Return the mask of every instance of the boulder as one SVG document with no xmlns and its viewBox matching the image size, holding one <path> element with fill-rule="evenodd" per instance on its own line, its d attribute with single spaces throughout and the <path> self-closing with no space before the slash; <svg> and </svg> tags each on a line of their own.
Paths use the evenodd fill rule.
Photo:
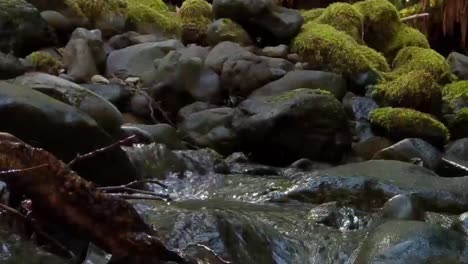
<svg viewBox="0 0 468 264">
<path fill-rule="evenodd" d="M 216 18 L 229 18 L 240 24 L 255 37 L 262 37 L 274 43 L 287 43 L 299 32 L 303 22 L 303 19 L 300 13 L 296 10 L 285 8 L 277 5 L 271 0 L 251 1 L 253 0 L 213 0 L 213 13 Z"/>
<path fill-rule="evenodd" d="M 65 47 L 63 55 L 63 59 L 64 63 L 67 68 L 67 74 L 77 82 L 85 82 L 90 81 L 91 77 L 103 71 L 105 66 L 106 53 L 105 52 L 100 30 L 92 30 L 90 31 L 83 28 L 78 28 L 73 32 L 70 40 Z"/>
<path fill-rule="evenodd" d="M 329 91 L 337 98 L 341 100 L 346 92 L 347 88 L 345 79 L 337 74 L 327 72 L 317 71 L 299 70 L 288 72 L 286 75 L 279 79 L 263 86 L 252 93 L 249 97 L 273 96 L 296 89 L 303 88 L 320 89 Z"/>
<path fill-rule="evenodd" d="M 442 155 L 440 151 L 427 142 L 421 139 L 413 138 L 408 138 L 410 139 L 405 139 L 391 146 L 381 150 L 374 155 L 372 159 L 400 160 L 398 161 L 410 162 L 414 163 L 415 162 L 421 163 L 423 166 L 433 170 L 437 169 L 441 161 Z"/>
<path fill-rule="evenodd" d="M 468 80 L 468 57 L 462 54 L 455 52 L 451 52 L 447 58 L 447 60 L 451 67 L 452 71 L 452 73 L 456 75 L 460 80 Z"/>
<path fill-rule="evenodd" d="M 27 65 L 24 61 L 17 58 L 13 55 L 0 52 L 0 79 L 9 79 L 14 78 L 23 74 L 27 71 L 32 68 L 31 65 Z"/>
<path fill-rule="evenodd" d="M 19 57 L 23 57 L 42 47 L 54 45 L 57 40 L 54 31 L 50 28 L 45 20 L 41 16 L 38 10 L 32 5 L 24 0 L 9 0 L 5 1 L 0 1 L 0 31 L 3 35 L 0 39 L 0 52 L 8 53 L 12 52 Z"/>
<path fill-rule="evenodd" d="M 117 134 L 123 122 L 121 114 L 118 109 L 105 99 L 91 91 L 71 82 L 55 76 L 43 73 L 33 72 L 17 77 L 14 81 L 14 83 L 28 87 L 43 93 L 67 104 L 73 106 L 87 114 L 95 120 L 103 130 L 111 134 Z"/>
<path fill-rule="evenodd" d="M 69 105 L 63 103 L 33 89 L 0 81 L 0 117 L 2 121 L 0 125 L 0 130 L 14 135 L 32 146 L 43 148 L 57 156 L 62 161 L 69 162 L 79 154 L 84 154 L 112 144 L 116 141 L 102 130 L 96 121 L 81 111 Z M 136 172 L 123 151 L 119 148 L 114 148 L 97 155 L 92 158 L 83 160 L 76 163 L 72 168 L 81 176 L 98 184 L 111 185 L 118 185 L 130 182 L 137 178 Z"/>
<path fill-rule="evenodd" d="M 240 136 L 243 150 L 251 152 L 255 159 L 265 162 L 283 165 L 287 165 L 300 158 L 308 158 L 313 160 L 334 161 L 340 160 L 344 151 L 350 147 L 351 141 L 351 136 L 345 112 L 340 102 L 329 92 L 317 89 L 298 89 L 273 96 L 267 97 L 249 98 L 241 103 L 235 113 L 233 120 L 233 127 Z"/>
<path fill-rule="evenodd" d="M 112 51 L 107 59 L 106 71 L 108 76 L 118 75 L 129 76 L 140 76 L 147 71 L 153 69 L 154 65 L 154 60 L 165 56 L 169 51 L 183 48 L 183 44 L 177 41 L 169 40 L 168 41 L 158 42 L 151 42 L 134 45 L 118 50 Z"/>
</svg>

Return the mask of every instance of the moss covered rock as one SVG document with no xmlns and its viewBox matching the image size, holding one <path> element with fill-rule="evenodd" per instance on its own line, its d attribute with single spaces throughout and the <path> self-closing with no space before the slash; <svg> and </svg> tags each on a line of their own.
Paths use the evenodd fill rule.
<svg viewBox="0 0 468 264">
<path fill-rule="evenodd" d="M 169 11 L 169 10 L 162 0 L 127 0 L 128 4 L 128 18 L 127 22 L 142 33 L 165 33 L 172 36 L 176 36 L 180 35 L 181 29 L 181 23 L 178 15 Z"/>
<path fill-rule="evenodd" d="M 224 41 L 229 41 L 237 43 L 241 45 L 246 46 L 252 44 L 252 41 L 249 35 L 244 29 L 244 28 L 232 20 L 227 18 L 223 18 L 217 20 L 210 24 L 207 30 L 207 41 L 209 45 L 213 46 Z"/>
<path fill-rule="evenodd" d="M 369 46 L 379 51 L 382 51 L 384 46 L 387 44 L 389 39 L 392 39 L 401 24 L 398 11 L 392 3 L 386 0 L 365 0 L 354 4 L 354 7 L 362 13 L 364 17 L 364 40 Z"/>
<path fill-rule="evenodd" d="M 393 62 L 393 75 L 398 76 L 409 72 L 415 70 L 421 70 L 425 71 L 429 73 L 434 77 L 437 82 L 444 83 L 451 81 L 455 77 L 451 74 L 451 70 L 449 65 L 443 56 L 431 49 L 424 48 L 418 47 L 407 47 L 400 50 L 395 58 Z"/>
<path fill-rule="evenodd" d="M 443 112 L 454 138 L 468 137 L 468 81 L 458 81 L 445 86 L 442 90 L 443 101 L 444 103 Z"/>
<path fill-rule="evenodd" d="M 206 44 L 207 32 L 209 26 L 212 22 L 212 8 L 210 4 L 204 0 L 186 0 L 182 5 L 180 10 L 180 14 L 182 26 L 182 41 L 185 43 L 195 43 Z"/>
<path fill-rule="evenodd" d="M 58 75 L 59 71 L 63 66 L 62 62 L 50 54 L 51 53 L 41 51 L 37 51 L 32 53 L 26 58 L 29 63 L 33 66 L 36 71 L 39 71 L 53 75 Z"/>
<path fill-rule="evenodd" d="M 364 46 L 360 46 L 352 37 L 345 33 L 336 29 L 332 26 L 313 22 L 310 22 L 303 26 L 302 30 L 291 43 L 291 50 L 299 55 L 313 67 L 337 73 L 342 73 L 346 75 L 352 75 L 357 73 L 366 72 L 370 70 L 389 70 L 384 57 L 378 53 Z"/>
<path fill-rule="evenodd" d="M 370 120 L 372 125 L 377 131 L 382 133 L 392 139 L 397 141 L 407 138 L 420 138 L 429 142 L 437 146 L 443 146 L 448 140 L 450 135 L 449 131 L 445 125 L 433 117 L 431 115 L 407 108 L 399 108 L 385 107 L 374 110 L 370 114 Z"/>
<path fill-rule="evenodd" d="M 382 51 L 389 60 L 393 60 L 397 53 L 403 48 L 412 46 L 424 48 L 429 49 L 430 47 L 429 43 L 425 35 L 418 30 L 409 26 L 402 24 L 395 33 L 387 45 L 384 46 Z"/>
<path fill-rule="evenodd" d="M 392 81 L 383 83 L 376 86 L 372 93 L 372 96 L 379 104 L 387 106 L 412 108 L 421 111 L 431 113 L 439 113 L 441 108 L 441 90 L 439 86 L 432 75 L 424 71 L 415 70 L 404 74 Z"/>
<path fill-rule="evenodd" d="M 332 26 L 338 30 L 342 31 L 346 33 L 359 43 L 363 42 L 362 41 L 362 31 L 364 19 L 363 15 L 353 6 L 349 4 L 345 3 L 335 3 L 328 6 L 323 12 L 315 21 L 315 22 Z"/>
<path fill-rule="evenodd" d="M 304 24 L 306 24 L 308 22 L 314 21 L 315 20 L 323 14 L 325 10 L 325 8 L 314 8 L 316 9 L 302 10 L 301 9 L 301 14 L 304 20 Z"/>
</svg>

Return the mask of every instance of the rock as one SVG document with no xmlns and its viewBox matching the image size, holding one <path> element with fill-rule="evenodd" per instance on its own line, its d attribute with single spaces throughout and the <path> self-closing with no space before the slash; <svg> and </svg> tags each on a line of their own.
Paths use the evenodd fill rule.
<svg viewBox="0 0 468 264">
<path fill-rule="evenodd" d="M 460 80 L 468 80 L 468 57 L 462 54 L 455 52 L 451 52 L 447 58 L 447 60 L 451 67 L 452 71 L 452 73 L 456 75 Z"/>
<path fill-rule="evenodd" d="M 150 125 L 136 124 L 125 124 L 121 127 L 129 136 L 134 135 L 140 136 L 145 135 L 147 143 L 154 143 L 167 145 L 166 146 L 171 149 L 185 149 L 179 136 L 176 129 L 170 125 L 161 123 L 161 124 Z"/>
<path fill-rule="evenodd" d="M 59 32 L 68 32 L 72 30 L 72 26 L 73 26 L 72 22 L 69 18 L 58 12 L 53 10 L 45 10 L 40 13 L 41 16 L 48 24 L 50 26 Z"/>
<path fill-rule="evenodd" d="M 129 31 L 119 35 L 114 36 L 109 39 L 108 44 L 111 48 L 116 49 L 120 49 L 125 48 L 129 46 L 145 43 L 152 42 L 161 42 L 166 41 L 171 39 L 166 36 L 158 34 L 147 34 L 141 35 L 138 33 L 133 31 Z"/>
<path fill-rule="evenodd" d="M 352 96 L 351 94 L 350 98 L 346 98 L 346 96 L 343 100 L 343 104 L 345 109 L 350 117 L 355 120 L 369 120 L 370 118 L 370 112 L 378 108 L 377 104 L 374 100 L 370 98 L 357 96 Z"/>
<path fill-rule="evenodd" d="M 278 58 L 274 58 L 263 56 L 258 56 L 262 59 L 266 61 L 270 68 L 274 69 L 274 70 L 282 72 L 282 71 L 287 72 L 289 72 L 295 69 L 295 65 L 287 60 L 286 59 Z"/>
<path fill-rule="evenodd" d="M 292 200 L 311 203 L 322 203 L 326 201 L 336 201 L 342 204 L 348 204 L 358 208 L 369 210 L 382 207 L 385 202 L 392 197 L 399 194 L 414 194 L 421 202 L 425 211 L 459 214 L 465 212 L 468 207 L 468 200 L 465 189 L 468 185 L 468 178 L 464 177 L 448 178 L 442 177 L 423 167 L 398 161 L 382 160 L 373 160 L 362 162 L 352 163 L 331 168 L 295 176 L 296 180 L 294 186 L 289 188 L 285 193 L 274 199 L 274 201 L 284 201 Z"/>
<path fill-rule="evenodd" d="M 270 40 L 274 43 L 287 43 L 299 32 L 303 22 L 303 18 L 297 10 L 289 9 L 275 5 L 272 0 L 265 0 L 253 2 L 246 0 L 213 0 L 213 13 L 216 18 L 229 18 L 242 25 L 253 35 L 256 37 L 261 37 Z"/>
<path fill-rule="evenodd" d="M 222 67 L 221 76 L 221 86 L 228 91 L 230 95 L 245 97 L 251 94 L 255 90 L 268 83 L 282 77 L 286 74 L 286 71 L 278 68 L 271 68 L 268 62 L 260 57 L 251 53 L 239 56 L 235 55 L 227 58 Z"/>
<path fill-rule="evenodd" d="M 238 143 L 238 138 L 236 133 L 233 129 L 231 124 L 234 112 L 234 109 L 226 107 L 214 108 L 200 111 L 190 114 L 179 123 L 179 128 L 180 132 L 186 135 L 188 141 L 198 146 L 211 148 L 222 154 L 229 154 L 233 152 Z"/>
<path fill-rule="evenodd" d="M 104 84 L 97 83 L 93 84 L 81 84 L 81 86 L 89 90 L 103 98 L 111 103 L 120 109 L 123 109 L 127 105 L 131 98 L 132 94 L 125 86 L 117 84 Z"/>
<path fill-rule="evenodd" d="M 9 0 L 0 2 L 0 31 L 2 34 L 0 41 L 0 52 L 8 53 L 12 52 L 19 57 L 23 57 L 42 47 L 49 46 L 53 46 L 57 41 L 55 33 L 49 27 L 46 21 L 43 20 L 39 12 L 35 7 L 24 0 Z"/>
<path fill-rule="evenodd" d="M 450 230 L 437 225 L 433 225 L 418 221 L 389 221 L 377 227 L 364 242 L 356 259 L 356 264 L 372 263 L 387 264 L 399 264 L 410 263 L 415 264 L 438 263 L 447 263 L 460 264 L 468 262 L 468 255 L 466 251 L 466 240 L 462 235 Z"/>
<path fill-rule="evenodd" d="M 210 68 L 216 72 L 220 74 L 222 70 L 224 62 L 230 57 L 234 56 L 238 56 L 240 57 L 244 55 L 248 56 L 251 53 L 245 49 L 238 44 L 233 42 L 227 41 L 223 41 L 215 46 L 208 54 L 205 61 L 205 67 Z"/>
<path fill-rule="evenodd" d="M 358 120 L 358 121 L 351 122 L 352 126 L 353 136 L 358 142 L 362 142 L 366 141 L 371 138 L 376 136 L 373 132 L 371 125 L 369 121 L 362 120 Z M 388 145 L 389 146 L 392 144 Z"/>
<path fill-rule="evenodd" d="M 118 50 L 112 51 L 107 60 L 107 67 L 106 71 L 108 76 L 118 75 L 131 76 L 140 76 L 145 72 L 151 70 L 154 66 L 154 60 L 165 56 L 167 52 L 184 47 L 180 42 L 170 40 L 162 42 L 152 42 L 139 44 L 131 46 Z"/>
<path fill-rule="evenodd" d="M 317 223 L 323 224 L 323 225 L 335 228 L 341 231 L 357 230 L 362 229 L 366 227 L 370 221 L 370 217 L 367 216 L 365 212 L 363 212 L 347 207 L 340 207 L 335 203 L 326 203 L 318 206 L 314 208 L 308 213 L 307 218 Z"/>
<path fill-rule="evenodd" d="M 425 212 L 420 202 L 416 197 L 410 194 L 411 195 L 397 195 L 388 200 L 383 206 L 381 210 L 382 215 L 384 218 L 398 220 L 409 220 L 424 221 L 425 217 Z"/>
<path fill-rule="evenodd" d="M 463 138 L 454 141 L 449 144 L 445 147 L 446 152 L 445 150 L 444 158 L 446 158 L 454 161 L 462 165 L 463 166 L 468 167 L 468 138 Z M 466 175 L 466 171 L 465 174 L 463 175 Z"/>
<path fill-rule="evenodd" d="M 27 71 L 32 68 L 31 65 L 29 65 L 25 62 L 19 59 L 12 55 L 0 52 L 0 79 L 9 79 L 14 78 L 23 74 Z"/>
<path fill-rule="evenodd" d="M 224 41 L 228 41 L 236 43 L 243 46 L 247 46 L 252 44 L 250 37 L 246 31 L 238 24 L 230 19 L 226 18 L 221 18 L 211 23 L 207 30 L 207 41 L 211 46 L 215 46 L 220 43 Z"/>
<path fill-rule="evenodd" d="M 188 118 L 191 115 L 198 112 L 209 109 L 215 108 L 218 106 L 204 102 L 196 102 L 191 104 L 190 104 L 180 109 L 178 113 L 178 121 L 181 122 Z"/>
<path fill-rule="evenodd" d="M 112 144 L 116 141 L 103 131 L 95 120 L 75 108 L 27 87 L 0 82 L 0 117 L 2 121 L 0 125 L 0 130 L 16 136 L 20 139 L 33 146 L 43 148 L 52 153 L 64 162 L 69 162 L 79 154 L 84 154 Z M 127 183 L 136 179 L 137 175 L 124 152 L 119 148 L 113 148 L 90 159 L 86 159 L 77 163 L 73 168 L 79 175 L 98 184 L 111 185 L 118 185 Z"/>
<path fill-rule="evenodd" d="M 457 220 L 454 221 L 451 227 L 452 229 L 461 233 L 465 235 L 465 236 L 468 235 L 468 213 L 464 213 L 460 215 Z"/>
<path fill-rule="evenodd" d="M 282 45 L 274 46 L 269 46 L 262 49 L 261 54 L 268 57 L 282 58 L 286 58 L 288 54 L 289 48 L 287 45 L 281 44 Z"/>
<path fill-rule="evenodd" d="M 247 156 L 244 153 L 240 152 L 235 152 L 225 158 L 225 162 L 228 163 L 247 163 L 249 160 Z"/>
<path fill-rule="evenodd" d="M 73 78 L 77 82 L 87 82 L 95 75 L 99 74 L 99 72 L 104 70 L 106 56 L 100 30 L 92 30 L 90 31 L 83 28 L 77 28 L 72 34 L 70 41 L 67 44 L 64 50 L 63 57 L 64 63 L 67 68 L 67 74 Z"/>
<path fill-rule="evenodd" d="M 43 73 L 33 72 L 17 77 L 14 81 L 14 83 L 34 89 L 50 96 L 69 105 L 73 106 L 87 114 L 94 119 L 104 130 L 112 135 L 118 132 L 123 122 L 121 114 L 116 107 L 100 96 L 76 84 L 55 76 Z"/>
<path fill-rule="evenodd" d="M 405 162 L 413 162 L 416 158 L 422 161 L 423 166 L 428 168 L 434 170 L 438 167 L 441 161 L 442 155 L 437 149 L 427 142 L 421 139 L 413 138 L 408 138 L 410 139 L 405 139 L 387 148 L 381 150 L 374 155 L 373 159 L 378 159 L 397 160 Z"/>
<path fill-rule="evenodd" d="M 130 106 L 132 113 L 140 117 L 147 118 L 151 118 L 151 112 L 150 105 L 152 105 L 151 99 L 149 96 L 145 95 L 142 93 L 138 93 L 133 95 L 130 101 Z"/>
<path fill-rule="evenodd" d="M 329 91 L 340 100 L 346 92 L 346 80 L 339 75 L 333 73 L 317 71 L 293 71 L 288 73 L 283 77 L 264 86 L 258 89 L 250 95 L 250 97 L 273 96 L 296 89 L 302 88 L 321 89 Z"/>
<path fill-rule="evenodd" d="M 344 151 L 350 147 L 351 137 L 345 113 L 340 103 L 331 93 L 316 89 L 298 89 L 275 96 L 254 98 L 249 98 L 241 103 L 235 113 L 233 121 L 233 126 L 238 133 L 241 139 L 243 150 L 250 152 L 259 161 L 283 165 L 287 165 L 300 158 L 307 158 L 315 160 L 336 161 L 340 159 Z"/>
<path fill-rule="evenodd" d="M 110 82 L 110 81 L 101 75 L 94 75 L 93 77 L 92 75 L 91 82 L 94 84 L 109 84 Z"/>
<path fill-rule="evenodd" d="M 372 136 L 371 137 L 356 143 L 352 146 L 353 153 L 359 157 L 365 160 L 369 160 L 376 156 L 375 155 L 375 154 L 382 150 L 387 148 L 391 146 L 392 142 L 384 137 Z"/>
</svg>

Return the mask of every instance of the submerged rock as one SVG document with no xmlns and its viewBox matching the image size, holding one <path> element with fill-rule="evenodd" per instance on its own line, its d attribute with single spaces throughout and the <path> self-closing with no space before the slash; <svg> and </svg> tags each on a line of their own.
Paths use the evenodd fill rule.
<svg viewBox="0 0 468 264">
<path fill-rule="evenodd" d="M 310 173 L 296 174 L 295 186 L 272 200 L 279 201 L 296 200 L 313 203 L 329 201 L 336 201 L 359 208 L 380 208 L 389 199 L 400 194 L 414 194 L 421 202 L 425 211 L 456 213 L 461 213 L 468 210 L 468 197 L 465 191 L 468 185 L 468 179 L 464 177 L 456 178 L 444 178 L 423 167 L 397 161 L 373 160 L 370 161 L 348 164 Z"/>
<path fill-rule="evenodd" d="M 382 215 L 384 218 L 402 220 L 409 220 L 424 221 L 425 212 L 420 202 L 415 196 L 411 195 L 398 195 L 393 197 L 386 202 L 383 206 L 381 210 Z"/>
<path fill-rule="evenodd" d="M 416 264 L 437 263 L 447 263 L 460 264 L 468 262 L 468 255 L 466 251 L 467 245 L 466 240 L 464 236 L 453 231 L 439 226 L 417 221 L 390 221 L 381 225 L 374 230 L 364 242 L 355 263 L 360 264 L 376 263 L 383 264 L 395 264 L 412 263 Z"/>
</svg>

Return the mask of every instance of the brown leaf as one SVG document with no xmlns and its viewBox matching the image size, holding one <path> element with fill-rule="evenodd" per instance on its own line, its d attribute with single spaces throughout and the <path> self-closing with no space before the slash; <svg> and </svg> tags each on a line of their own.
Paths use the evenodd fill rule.
<svg viewBox="0 0 468 264">
<path fill-rule="evenodd" d="M 10 189 L 20 192 L 32 200 L 34 215 L 40 220 L 58 223 L 76 231 L 110 253 L 117 256 L 153 256 L 157 259 L 184 262 L 180 256 L 174 252 L 168 250 L 156 236 L 155 231 L 144 222 L 132 206 L 122 199 L 109 196 L 97 190 L 93 184 L 81 178 L 64 163 L 45 150 L 34 148 L 24 143 L 13 140 L 0 141 L 0 170 L 5 171 L 15 169 L 23 169 L 35 167 L 46 164 L 48 165 L 30 170 L 11 172 L 0 175 L 0 179 L 6 182 Z M 0 135 L 0 138 L 15 139 L 10 137 Z"/>
</svg>

